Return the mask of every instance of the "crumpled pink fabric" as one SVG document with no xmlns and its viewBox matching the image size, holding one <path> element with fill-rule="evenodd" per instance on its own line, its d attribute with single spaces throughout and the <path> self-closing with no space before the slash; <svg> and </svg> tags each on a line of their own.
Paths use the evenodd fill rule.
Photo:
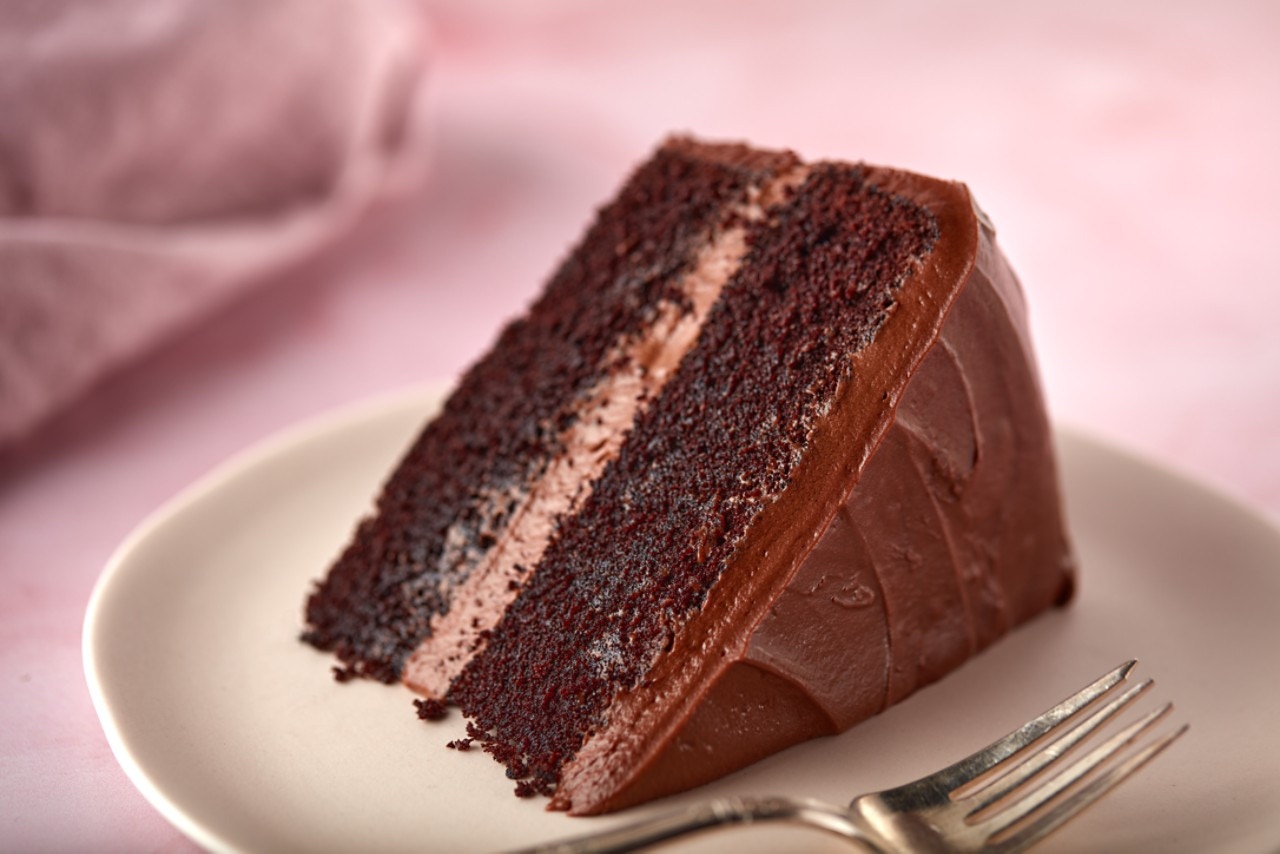
<svg viewBox="0 0 1280 854">
<path fill-rule="evenodd" d="M 11 0 L 0 6 L 0 446 L 19 438 L 102 376 L 227 299 L 330 240 L 375 198 L 413 183 L 422 161 L 420 94 L 428 49 L 420 9 L 407 0 Z"/>
</svg>

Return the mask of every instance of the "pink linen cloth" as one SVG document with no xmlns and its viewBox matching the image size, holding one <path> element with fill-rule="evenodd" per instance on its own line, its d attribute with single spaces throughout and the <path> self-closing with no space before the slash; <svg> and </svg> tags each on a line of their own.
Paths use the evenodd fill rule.
<svg viewBox="0 0 1280 854">
<path fill-rule="evenodd" d="M 19 438 L 98 379 L 288 263 L 314 250 L 345 227 L 376 197 L 412 183 L 421 165 L 421 88 L 427 35 L 417 9 L 406 0 L 52 0 L 40 3 L 7 3 L 0 7 L 0 447 Z"/>
</svg>

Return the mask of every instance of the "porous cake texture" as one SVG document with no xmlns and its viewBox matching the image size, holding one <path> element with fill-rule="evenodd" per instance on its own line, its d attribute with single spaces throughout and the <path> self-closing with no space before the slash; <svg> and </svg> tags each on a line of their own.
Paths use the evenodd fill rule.
<svg viewBox="0 0 1280 854">
<path fill-rule="evenodd" d="M 519 780 L 519 794 L 549 794 L 552 806 L 578 813 L 606 812 L 705 782 L 798 741 L 846 729 L 948 672 L 1016 625 L 1069 598 L 1075 573 L 1061 517 L 1051 441 L 1028 339 L 1022 293 L 964 185 L 863 165 L 801 162 L 795 155 L 677 138 L 662 145 L 603 209 L 527 314 L 507 327 L 406 454 L 351 543 L 307 601 L 305 640 L 341 659 L 340 675 L 404 682 L 433 702 L 460 706 L 473 736 Z"/>
</svg>

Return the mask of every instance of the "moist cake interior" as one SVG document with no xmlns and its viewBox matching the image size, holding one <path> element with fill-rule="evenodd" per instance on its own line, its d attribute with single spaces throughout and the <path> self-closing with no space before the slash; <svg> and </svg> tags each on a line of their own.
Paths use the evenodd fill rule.
<svg viewBox="0 0 1280 854">
<path fill-rule="evenodd" d="M 544 794 L 574 813 L 607 811 L 702 783 L 803 739 L 843 730 L 945 674 L 1014 626 L 1069 598 L 1075 572 L 1060 512 L 1051 438 L 1030 350 L 1021 291 L 964 186 L 872 166 L 802 162 L 792 154 L 676 138 L 663 144 L 608 203 L 526 313 L 506 327 L 407 451 L 349 545 L 306 600 L 304 640 L 338 657 L 337 678 L 402 682 L 421 695 L 419 716 L 437 718 L 450 703 L 468 718 L 468 734 L 507 767 L 520 795 Z M 757 737 L 740 737 L 746 708 Z"/>
<path fill-rule="evenodd" d="M 810 429 L 839 383 L 854 382 L 849 356 L 871 339 L 893 302 L 894 288 L 936 239 L 936 225 L 927 211 L 866 184 L 861 170 L 822 165 L 812 170 L 785 207 L 747 227 L 747 255 L 711 312 L 698 341 L 660 397 L 648 406 L 578 514 L 563 525 L 528 585 L 449 694 L 477 725 L 486 742 L 517 776 L 531 776 L 541 792 L 551 794 L 562 765 L 602 721 L 613 695 L 639 684 L 657 653 L 668 647 L 687 615 L 698 609 L 753 519 L 786 485 L 808 442 Z"/>
<path fill-rule="evenodd" d="M 432 633 L 431 620 L 451 609 L 451 595 L 485 557 L 529 497 L 531 487 L 563 449 L 562 437 L 581 417 L 581 405 L 606 376 L 620 368 L 615 359 L 618 341 L 636 337 L 655 321 L 660 306 L 690 309 L 679 285 L 710 232 L 724 225 L 725 206 L 745 203 L 749 191 L 782 166 L 795 165 L 795 158 L 725 146 L 714 161 L 692 154 L 692 146 L 666 145 L 634 175 L 618 198 L 600 211 L 594 224 L 527 314 L 506 326 L 491 351 L 468 371 L 440 414 L 423 432 L 380 493 L 375 514 L 362 522 L 349 546 L 307 603 L 305 641 L 338 655 L 347 673 L 395 683 L 414 648 Z"/>
</svg>

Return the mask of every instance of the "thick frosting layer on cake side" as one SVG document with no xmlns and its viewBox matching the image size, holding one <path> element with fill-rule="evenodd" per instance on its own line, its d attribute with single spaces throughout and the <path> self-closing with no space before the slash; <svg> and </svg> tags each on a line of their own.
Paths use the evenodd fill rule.
<svg viewBox="0 0 1280 854">
<path fill-rule="evenodd" d="M 1062 529 L 1050 430 L 1042 408 L 1026 334 L 1021 291 L 986 234 L 980 260 L 933 347 L 908 385 L 892 425 L 851 495 L 753 636 L 745 659 L 794 683 L 841 731 L 937 679 L 1020 623 L 1069 594 L 1074 565 Z M 816 666 L 812 651 L 826 640 L 825 667 Z M 1060 571 L 1027 572 L 1028 566 L 1055 568 Z M 958 599 L 965 605 L 961 612 L 950 606 Z"/>
<path fill-rule="evenodd" d="M 844 730 L 945 674 L 1014 626 L 1069 596 L 1074 572 L 1062 527 L 1050 433 L 1030 352 L 1021 290 L 962 187 L 886 172 L 877 175 L 889 188 L 931 208 L 944 222 L 944 240 L 903 292 L 879 339 L 854 365 L 859 389 L 839 400 L 790 491 L 793 513 L 826 514 L 807 534 L 787 530 L 807 525 L 776 512 L 723 578 L 714 601 L 699 618 L 710 627 L 699 648 L 676 649 L 653 668 L 653 682 L 620 699 L 607 726 L 590 739 L 564 771 L 554 805 L 582 814 L 610 811 L 707 782 L 799 741 Z M 870 440 L 866 447 L 840 448 L 841 429 L 853 445 Z M 926 341 L 924 350 L 913 350 L 912 339 Z M 750 599 L 764 603 L 753 615 Z M 922 336 L 921 324 L 937 330 Z"/>
</svg>

